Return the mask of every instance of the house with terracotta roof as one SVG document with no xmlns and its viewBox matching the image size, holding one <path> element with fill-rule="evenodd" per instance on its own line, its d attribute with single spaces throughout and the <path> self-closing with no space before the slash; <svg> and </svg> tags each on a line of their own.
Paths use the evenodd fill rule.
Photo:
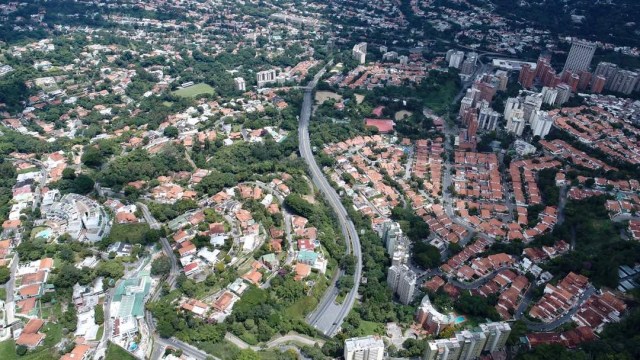
<svg viewBox="0 0 640 360">
<path fill-rule="evenodd" d="M 85 360 L 89 358 L 90 358 L 90 354 L 92 353 L 92 349 L 89 345 L 83 344 L 77 344 L 71 352 L 64 355 L 59 359 L 62 360 Z"/>
<path fill-rule="evenodd" d="M 44 325 L 44 321 L 40 319 L 31 319 L 25 326 L 16 341 L 16 344 L 25 346 L 30 349 L 34 348 L 41 344 L 45 337 L 45 334 L 40 333 L 39 331 L 42 327 Z"/>
</svg>

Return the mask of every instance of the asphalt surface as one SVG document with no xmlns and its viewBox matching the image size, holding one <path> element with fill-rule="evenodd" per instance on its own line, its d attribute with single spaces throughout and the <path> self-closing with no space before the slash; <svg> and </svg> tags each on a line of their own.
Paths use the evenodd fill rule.
<svg viewBox="0 0 640 360">
<path fill-rule="evenodd" d="M 306 87 L 299 122 L 299 152 L 308 165 L 312 180 L 328 202 L 337 216 L 343 234 L 346 240 L 347 253 L 355 255 L 357 262 L 354 278 L 354 286 L 346 296 L 341 304 L 335 304 L 338 294 L 337 281 L 341 272 L 338 272 L 317 307 L 307 318 L 307 322 L 327 336 L 334 336 L 339 330 L 344 320 L 352 308 L 356 298 L 361 278 L 362 266 L 362 257 L 359 238 L 353 222 L 348 218 L 348 214 L 335 190 L 331 187 L 315 160 L 311 147 L 308 127 L 311 115 L 311 111 L 313 102 L 312 95 L 318 80 L 324 73 L 326 69 L 322 69 Z"/>
</svg>

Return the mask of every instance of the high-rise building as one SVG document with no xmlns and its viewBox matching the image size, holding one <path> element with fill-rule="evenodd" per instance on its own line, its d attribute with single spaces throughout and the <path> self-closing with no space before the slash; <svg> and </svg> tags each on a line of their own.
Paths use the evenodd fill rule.
<svg viewBox="0 0 640 360">
<path fill-rule="evenodd" d="M 541 78 L 551 66 L 550 63 L 551 59 L 551 55 L 540 55 L 537 61 L 535 73 L 535 78 L 537 79 L 541 79 Z"/>
<path fill-rule="evenodd" d="M 261 87 L 270 83 L 271 83 L 275 82 L 277 77 L 276 75 L 276 71 L 275 69 L 271 69 L 269 70 L 261 71 L 256 74 L 257 82 L 258 87 Z"/>
<path fill-rule="evenodd" d="M 608 89 L 612 91 L 621 93 L 626 94 L 631 94 L 634 90 L 638 81 L 639 77 L 638 73 L 632 71 L 624 70 L 619 70 L 613 77 Z"/>
<path fill-rule="evenodd" d="M 445 60 L 448 64 L 449 62 L 451 58 L 451 57 L 455 51 L 454 49 L 449 49 L 446 53 Z"/>
<path fill-rule="evenodd" d="M 528 89 L 533 85 L 533 83 L 535 76 L 535 72 L 536 71 L 532 70 L 531 65 L 527 64 L 523 64 L 520 71 L 518 80 L 520 84 L 521 84 L 523 88 Z"/>
<path fill-rule="evenodd" d="M 398 57 L 398 53 L 394 51 L 392 51 L 384 53 L 382 57 L 383 61 L 395 61 Z"/>
<path fill-rule="evenodd" d="M 506 130 L 517 135 L 521 137 L 526 124 L 526 122 L 523 117 L 524 115 L 522 109 L 517 109 L 512 112 L 511 118 L 507 121 Z"/>
<path fill-rule="evenodd" d="M 605 77 L 601 75 L 596 75 L 592 81 L 591 86 L 591 92 L 597 94 L 601 93 L 603 90 L 606 82 L 606 78 Z"/>
<path fill-rule="evenodd" d="M 618 72 L 618 66 L 615 64 L 607 62 L 600 62 L 597 66 L 593 77 L 601 76 L 606 79 L 605 86 L 607 89 L 613 79 L 614 75 Z"/>
<path fill-rule="evenodd" d="M 496 87 L 492 84 L 484 81 L 474 83 L 474 87 L 479 90 L 478 97 L 477 95 L 476 101 L 486 101 L 490 104 L 497 91 Z"/>
<path fill-rule="evenodd" d="M 451 54 L 449 61 L 449 67 L 453 67 L 454 68 L 459 69 L 464 59 L 465 52 L 461 51 L 456 51 Z"/>
<path fill-rule="evenodd" d="M 236 90 L 241 91 L 245 91 L 246 89 L 246 85 L 245 80 L 241 77 L 236 77 L 235 79 L 234 77 L 234 82 Z"/>
<path fill-rule="evenodd" d="M 357 60 L 360 64 L 364 64 L 366 62 L 367 44 L 366 42 L 362 42 L 355 45 L 354 46 L 352 50 L 352 55 L 355 60 Z"/>
<path fill-rule="evenodd" d="M 462 360 L 472 360 L 478 358 L 481 354 L 486 344 L 487 340 L 486 335 L 482 332 L 473 332 L 466 330 L 460 332 L 455 334 L 457 340 L 461 345 L 461 351 L 459 359 Z"/>
<path fill-rule="evenodd" d="M 383 360 L 385 348 L 383 340 L 378 336 L 367 336 L 365 337 L 353 338 L 345 340 L 344 353 L 344 360 Z"/>
<path fill-rule="evenodd" d="M 502 91 L 506 91 L 508 83 L 508 74 L 506 71 L 502 70 L 497 70 L 495 76 L 497 78 L 498 82 L 497 90 Z"/>
<path fill-rule="evenodd" d="M 579 81 L 580 79 L 578 74 L 572 73 L 569 78 L 567 84 L 571 87 L 572 91 L 573 92 L 577 92 Z"/>
<path fill-rule="evenodd" d="M 389 221 L 391 222 L 386 222 L 383 226 L 382 238 L 385 243 L 388 255 L 392 255 L 400 238 L 404 235 L 400 226 L 397 222 L 393 222 Z"/>
<path fill-rule="evenodd" d="M 515 97 L 513 98 L 508 98 L 505 104 L 504 117 L 507 121 L 511 119 L 512 115 L 511 115 L 513 110 L 521 108 L 521 106 L 519 98 Z"/>
<path fill-rule="evenodd" d="M 448 339 L 428 340 L 423 359 L 424 360 L 470 360 L 479 358 L 483 351 L 492 353 L 503 349 L 510 334 L 511 330 L 507 322 L 495 322 L 495 323 L 480 324 L 480 328 L 472 331 L 467 330 L 456 333 L 454 337 Z"/>
<path fill-rule="evenodd" d="M 555 105 L 559 106 L 567 102 L 571 96 L 571 88 L 566 84 L 559 84 L 556 88 L 558 95 L 557 94 Z"/>
<path fill-rule="evenodd" d="M 507 322 L 495 322 L 491 323 L 481 324 L 480 328 L 487 337 L 487 342 L 486 342 L 484 350 L 489 352 L 493 352 L 498 351 L 504 348 L 511 332 L 511 328 Z"/>
<path fill-rule="evenodd" d="M 413 299 L 417 277 L 415 273 L 404 264 L 393 265 L 388 269 L 387 282 L 389 286 L 398 296 L 401 303 L 405 304 L 409 304 Z"/>
<path fill-rule="evenodd" d="M 478 125 L 480 129 L 491 131 L 495 130 L 497 126 L 498 121 L 500 117 L 500 113 L 496 111 L 489 107 L 483 107 L 480 111 L 478 118 Z"/>
<path fill-rule="evenodd" d="M 461 116 L 463 115 L 465 110 L 472 107 L 474 103 L 473 99 L 468 97 L 464 97 L 461 101 L 460 109 L 459 112 L 459 116 Z"/>
<path fill-rule="evenodd" d="M 557 96 L 557 91 L 558 90 L 547 87 L 543 87 L 541 92 L 543 99 L 543 103 L 547 104 L 552 105 L 554 104 Z"/>
<path fill-rule="evenodd" d="M 463 75 L 471 75 L 475 71 L 477 62 L 478 54 L 474 52 L 469 52 L 466 59 L 462 64 L 460 73 Z"/>
<path fill-rule="evenodd" d="M 592 43 L 582 40 L 574 40 L 573 42 L 563 69 L 563 71 L 570 70 L 574 72 L 583 71 L 588 71 L 594 54 L 596 49 L 596 44 Z"/>
<path fill-rule="evenodd" d="M 578 73 L 579 77 L 578 90 L 580 91 L 584 91 L 588 89 L 589 88 L 589 84 L 591 84 L 592 79 L 592 75 L 590 72 L 586 71 L 582 71 Z"/>
<path fill-rule="evenodd" d="M 454 338 L 450 339 L 440 339 L 436 340 L 428 341 L 423 359 L 426 360 L 459 360 L 462 349 L 460 343 Z"/>
<path fill-rule="evenodd" d="M 526 96 L 522 107 L 524 114 L 524 119 L 529 123 L 531 122 L 536 111 L 540 110 L 543 102 L 543 97 L 541 93 L 533 93 Z"/>
<path fill-rule="evenodd" d="M 553 123 L 553 117 L 549 116 L 547 112 L 543 111 L 537 111 L 531 124 L 531 127 L 533 131 L 533 136 L 538 136 L 544 139 L 549 132 Z"/>
</svg>

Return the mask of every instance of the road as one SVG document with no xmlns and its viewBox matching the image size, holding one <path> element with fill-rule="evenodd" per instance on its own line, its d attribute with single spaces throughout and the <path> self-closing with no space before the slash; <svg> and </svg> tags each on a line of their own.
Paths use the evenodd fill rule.
<svg viewBox="0 0 640 360">
<path fill-rule="evenodd" d="M 144 217 L 146 222 L 149 224 L 150 228 L 155 229 L 157 229 L 156 230 L 161 228 L 161 224 L 153 217 L 145 203 L 137 202 L 136 205 L 141 208 Z"/>
<path fill-rule="evenodd" d="M 323 195 L 337 216 L 341 229 L 346 241 L 347 253 L 352 253 L 357 259 L 354 277 L 354 285 L 341 304 L 336 304 L 335 301 L 338 295 L 337 281 L 339 277 L 335 276 L 327 291 L 314 311 L 307 318 L 308 323 L 313 326 L 327 336 L 333 336 L 337 333 L 346 317 L 352 308 L 356 298 L 361 278 L 362 266 L 362 257 L 359 238 L 353 222 L 348 218 L 348 214 L 335 190 L 331 187 L 315 160 L 310 144 L 309 125 L 313 100 L 312 95 L 317 82 L 325 72 L 325 66 L 306 87 L 299 122 L 299 150 L 302 157 L 306 162 L 313 182 Z"/>
<path fill-rule="evenodd" d="M 213 359 L 218 360 L 222 360 L 201 350 L 193 346 L 179 340 L 175 338 L 165 339 L 155 336 L 154 343 L 154 351 L 152 354 L 151 359 L 154 360 L 160 359 L 164 353 L 164 349 L 169 347 L 182 350 L 183 354 L 197 360 Z"/>
<path fill-rule="evenodd" d="M 166 347 L 170 346 L 177 349 L 181 349 L 183 353 L 196 359 L 206 359 L 209 355 L 202 351 L 190 345 L 175 339 L 163 339 L 158 336 L 156 332 L 156 324 L 150 311 L 146 310 L 144 319 L 150 334 L 153 334 L 153 343 L 151 353 L 151 360 L 160 359 L 163 354 Z M 180 272 L 177 259 L 167 239 L 164 236 L 160 241 L 161 248 L 165 255 L 170 259 L 171 265 L 170 273 L 164 281 L 172 288 L 175 286 L 176 279 Z M 160 229 L 161 225 L 152 215 L 145 204 L 138 202 L 137 205 L 142 210 L 145 220 L 152 229 Z M 161 293 L 161 284 L 158 284 L 149 301 L 157 301 Z"/>
</svg>

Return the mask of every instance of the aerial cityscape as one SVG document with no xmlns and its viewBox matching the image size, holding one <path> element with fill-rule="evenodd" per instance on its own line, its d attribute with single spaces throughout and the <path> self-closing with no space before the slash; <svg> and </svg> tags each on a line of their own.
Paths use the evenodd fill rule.
<svg viewBox="0 0 640 360">
<path fill-rule="evenodd" d="M 31 0 L 0 3 L 0 360 L 130 360 L 328 360 L 467 360 L 640 359 L 640 3 L 634 0 L 149 0 Z"/>
</svg>

